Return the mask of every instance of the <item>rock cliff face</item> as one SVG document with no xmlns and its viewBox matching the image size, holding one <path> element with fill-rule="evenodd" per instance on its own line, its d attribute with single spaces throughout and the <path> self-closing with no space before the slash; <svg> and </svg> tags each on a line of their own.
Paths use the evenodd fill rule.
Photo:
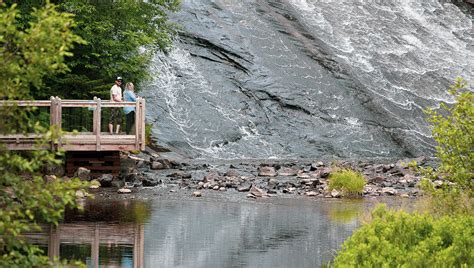
<svg viewBox="0 0 474 268">
<path fill-rule="evenodd" d="M 155 57 L 151 70 L 157 73 L 157 78 L 144 85 L 142 93 L 147 99 L 147 120 L 154 125 L 153 133 L 159 144 L 188 156 L 206 158 L 290 158 L 331 156 L 342 157 L 403 157 L 431 154 L 433 145 L 422 110 L 426 106 L 436 106 L 440 101 L 451 102 L 446 90 L 457 75 L 470 80 L 474 75 L 474 33 L 472 25 L 472 12 L 465 6 L 435 0 L 373 1 L 334 1 L 220 0 L 213 1 L 183 1 L 182 10 L 173 17 L 174 21 L 182 26 L 173 49 Z"/>
</svg>

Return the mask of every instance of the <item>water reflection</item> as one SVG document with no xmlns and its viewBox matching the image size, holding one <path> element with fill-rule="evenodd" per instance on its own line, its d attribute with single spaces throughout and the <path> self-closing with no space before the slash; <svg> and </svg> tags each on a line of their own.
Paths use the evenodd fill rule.
<svg viewBox="0 0 474 268">
<path fill-rule="evenodd" d="M 42 225 L 42 232 L 25 234 L 29 241 L 39 245 L 47 253 L 51 260 L 58 259 L 73 261 L 78 260 L 90 267 L 131 267 L 136 268 L 143 267 L 144 251 L 144 227 L 143 223 L 150 215 L 150 204 L 139 202 L 112 202 L 100 203 L 91 201 L 86 204 L 84 211 L 75 210 L 66 212 L 65 222 L 55 226 Z"/>
<path fill-rule="evenodd" d="M 248 202 L 213 202 L 185 200 L 157 200 L 148 203 L 140 202 L 88 202 L 85 206 L 85 211 L 68 211 L 65 222 L 57 226 L 44 226 L 42 233 L 28 234 L 30 241 L 42 245 L 50 257 L 72 260 L 80 260 L 89 267 L 281 267 L 318 267 L 331 260 L 342 243 L 359 224 L 359 218 L 375 204 L 366 201 L 348 200 L 301 200 L 272 199 L 268 201 Z"/>
</svg>

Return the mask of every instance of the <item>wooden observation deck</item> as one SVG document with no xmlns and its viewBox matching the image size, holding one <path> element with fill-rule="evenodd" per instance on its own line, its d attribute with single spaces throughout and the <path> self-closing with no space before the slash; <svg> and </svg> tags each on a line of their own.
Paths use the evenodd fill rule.
<svg viewBox="0 0 474 268">
<path fill-rule="evenodd" d="M 139 97 L 136 102 L 123 102 L 103 101 L 97 97 L 92 100 L 63 100 L 57 97 L 51 97 L 51 100 L 11 101 L 0 101 L 0 106 L 5 105 L 9 105 L 21 107 L 49 107 L 50 121 L 50 126 L 54 126 L 63 131 L 63 135 L 58 139 L 50 141 L 48 146 L 39 147 L 37 144 L 41 136 L 36 134 L 12 135 L 0 135 L 0 144 L 4 144 L 7 150 L 26 150 L 49 149 L 55 150 L 62 149 L 66 151 L 122 151 L 145 150 L 145 100 Z M 118 108 L 122 109 L 125 107 L 135 107 L 135 122 L 133 130 L 133 134 L 112 134 L 102 131 L 102 115 L 103 108 Z M 90 132 L 67 132 L 62 129 L 64 108 L 86 108 L 93 113 L 92 128 Z M 122 123 L 121 128 L 125 130 Z"/>
</svg>

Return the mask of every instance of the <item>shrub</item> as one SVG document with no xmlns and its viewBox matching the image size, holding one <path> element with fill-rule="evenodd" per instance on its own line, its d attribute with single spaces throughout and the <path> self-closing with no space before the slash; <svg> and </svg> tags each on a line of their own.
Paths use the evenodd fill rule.
<svg viewBox="0 0 474 268">
<path fill-rule="evenodd" d="M 465 89 L 467 83 L 459 77 L 448 92 L 455 97 L 455 104 L 450 106 L 441 103 L 439 112 L 432 109 L 427 109 L 426 113 L 430 116 L 428 120 L 433 126 L 432 133 L 434 138 L 437 143 L 436 150 L 436 155 L 440 161 L 440 165 L 438 171 L 426 177 L 441 177 L 449 181 L 454 183 L 463 190 L 466 190 L 469 195 L 473 193 L 474 172 L 474 93 Z"/>
<path fill-rule="evenodd" d="M 474 246 L 474 216 L 460 215 L 453 217 L 445 216 L 437 219 L 428 214 L 408 213 L 401 211 L 393 211 L 387 210 L 385 205 L 379 205 L 372 213 L 373 220 L 360 228 L 344 243 L 341 250 L 334 260 L 333 267 L 474 267 L 474 254 L 472 250 Z"/>
<path fill-rule="evenodd" d="M 359 195 L 363 193 L 363 189 L 366 183 L 364 176 L 360 173 L 352 170 L 344 169 L 343 170 L 339 170 L 331 174 L 329 178 L 329 189 L 331 190 L 335 189 L 343 192 L 344 195 L 349 196 Z"/>
</svg>

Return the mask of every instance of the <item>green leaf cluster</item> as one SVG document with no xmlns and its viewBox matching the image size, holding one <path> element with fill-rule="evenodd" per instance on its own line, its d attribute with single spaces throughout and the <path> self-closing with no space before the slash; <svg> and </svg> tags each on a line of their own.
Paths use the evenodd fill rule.
<svg viewBox="0 0 474 268">
<path fill-rule="evenodd" d="M 411 214 L 401 211 L 390 211 L 383 205 L 379 205 L 372 213 L 373 220 L 359 228 L 349 239 L 345 241 L 340 252 L 336 257 L 333 264 L 334 267 L 474 267 L 474 216 L 460 215 L 453 217 L 446 216 L 436 219 L 432 215 L 415 213 Z"/>
<path fill-rule="evenodd" d="M 43 178 L 42 172 L 46 167 L 58 164 L 57 157 L 59 153 L 45 150 L 38 150 L 22 154 L 5 150 L 0 143 L 0 267 L 32 267 L 50 265 L 49 260 L 37 246 L 29 244 L 21 237 L 21 233 L 39 229 L 39 222 L 57 224 L 67 206 L 76 207 L 76 191 L 84 188 L 84 184 L 77 180 L 61 180 L 52 178 Z M 75 24 L 71 14 L 57 11 L 56 6 L 47 2 L 43 7 L 32 10 L 26 25 L 22 21 L 22 16 L 15 5 L 9 6 L 0 4 L 0 73 L 0 78 L 3 83 L 0 89 L 0 97 L 7 100 L 22 99 L 30 99 L 30 88 L 42 86 L 44 76 L 66 72 L 68 69 L 64 59 L 69 56 L 74 45 L 83 43 L 82 39 L 71 31 Z M 23 133 L 31 129 L 35 133 L 44 135 L 44 139 L 39 142 L 38 146 L 44 146 L 47 140 L 58 137 L 59 132 L 54 129 L 48 130 L 41 127 L 37 122 L 27 121 L 29 110 L 19 107 L 4 105 L 0 107 L 0 115 L 3 119 L 1 133 Z"/>
<path fill-rule="evenodd" d="M 440 165 L 435 175 L 449 181 L 454 183 L 463 189 L 472 193 L 474 184 L 474 93 L 465 89 L 468 83 L 459 77 L 448 92 L 455 97 L 455 104 L 450 106 L 441 102 L 440 112 L 430 108 L 426 111 L 430 117 L 427 121 L 433 125 L 432 131 L 433 137 L 437 143 L 436 154 L 440 161 Z"/>
<path fill-rule="evenodd" d="M 350 196 L 354 196 L 361 195 L 366 184 L 366 180 L 363 175 L 359 172 L 347 169 L 341 169 L 343 170 L 338 170 L 330 174 L 329 179 L 329 189 L 331 190 L 335 189 L 343 192 L 344 195 Z"/>
</svg>

